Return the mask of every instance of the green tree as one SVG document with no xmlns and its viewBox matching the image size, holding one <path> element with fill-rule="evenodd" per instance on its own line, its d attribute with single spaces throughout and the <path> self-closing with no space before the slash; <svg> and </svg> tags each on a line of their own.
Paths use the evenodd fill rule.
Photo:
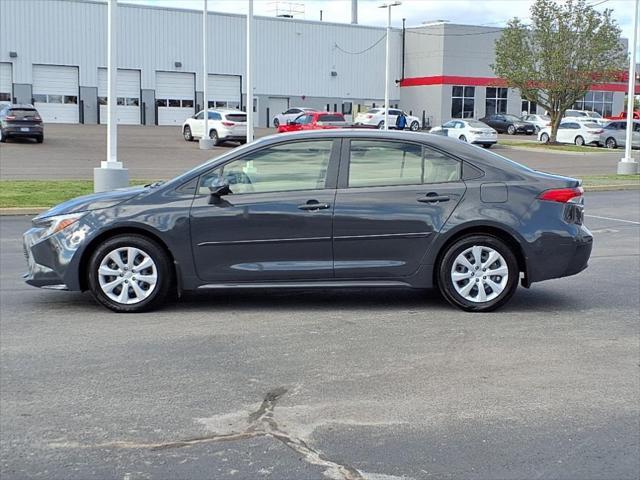
<svg viewBox="0 0 640 480">
<path fill-rule="evenodd" d="M 595 83 L 615 80 L 624 69 L 627 56 L 626 51 L 620 40 L 620 30 L 612 16 L 612 10 L 596 11 L 583 0 L 568 0 L 560 5 L 552 0 L 536 0 L 530 10 L 530 24 L 526 25 L 518 18 L 511 19 L 495 44 L 496 60 L 492 67 L 496 75 L 506 81 L 509 86 L 519 89 L 523 98 L 535 102 L 547 110 L 551 118 L 551 142 L 555 142 L 557 130 L 565 111 L 585 95 L 591 86 Z"/>
</svg>

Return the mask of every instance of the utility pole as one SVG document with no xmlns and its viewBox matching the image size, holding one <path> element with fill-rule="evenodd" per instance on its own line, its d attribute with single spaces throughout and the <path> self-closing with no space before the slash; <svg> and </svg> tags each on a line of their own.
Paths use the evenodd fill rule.
<svg viewBox="0 0 640 480">
<path fill-rule="evenodd" d="M 247 42 L 246 49 L 246 103 L 247 125 L 247 143 L 253 141 L 254 137 L 254 128 L 253 124 L 254 120 L 253 103 L 252 61 L 252 34 L 253 12 L 253 0 L 248 0 L 248 9 L 246 31 L 247 29 L 246 42 Z"/>
<path fill-rule="evenodd" d="M 208 121 L 208 93 L 207 89 L 208 79 L 207 56 L 207 35 L 208 9 L 207 0 L 203 0 L 203 23 L 202 27 L 203 31 L 203 70 L 202 77 L 203 81 L 204 125 L 204 133 L 199 142 L 199 148 L 203 150 L 208 150 L 214 148 L 214 143 L 209 136 Z"/>
<path fill-rule="evenodd" d="M 401 5 L 401 1 L 397 1 L 388 2 L 380 6 L 379 8 L 387 8 L 388 15 L 386 33 L 386 44 L 385 67 L 385 93 L 384 106 L 385 110 L 384 117 L 384 130 L 389 130 L 388 114 L 389 108 L 389 85 L 390 63 L 389 52 L 390 54 L 390 44 L 391 22 L 391 7 Z"/>
<path fill-rule="evenodd" d="M 628 84 L 627 112 L 626 127 L 625 150 L 625 155 L 618 164 L 616 173 L 624 175 L 638 173 L 639 169 L 638 162 L 633 159 L 632 154 L 632 140 L 634 100 L 636 76 L 636 57 L 638 49 L 638 34 L 639 24 L 638 26 L 640 4 L 640 0 L 635 0 L 634 11 L 633 30 L 630 48 L 631 51 Z"/>
<path fill-rule="evenodd" d="M 117 158 L 117 96 L 116 92 L 117 78 L 117 37 L 118 33 L 117 12 L 117 0 L 108 0 L 107 7 L 108 30 L 107 35 L 107 154 L 106 161 L 102 161 L 100 168 L 94 168 L 94 192 L 107 191 L 127 187 L 129 183 L 128 171 Z"/>
</svg>

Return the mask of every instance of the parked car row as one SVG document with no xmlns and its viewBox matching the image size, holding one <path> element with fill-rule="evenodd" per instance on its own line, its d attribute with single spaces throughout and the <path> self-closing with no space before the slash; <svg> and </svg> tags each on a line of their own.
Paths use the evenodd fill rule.
<svg viewBox="0 0 640 480">
<path fill-rule="evenodd" d="M 602 126 L 595 123 L 582 123 L 571 120 L 569 121 L 563 121 L 559 126 L 556 137 L 556 142 L 579 145 L 586 145 L 603 146 L 612 149 L 626 146 L 626 130 L 627 124 L 626 120 L 609 121 L 606 125 Z M 640 120 L 633 120 L 632 141 L 632 147 L 640 148 Z M 544 143 L 548 143 L 551 136 L 551 127 L 547 126 L 539 132 L 538 139 Z"/>
</svg>

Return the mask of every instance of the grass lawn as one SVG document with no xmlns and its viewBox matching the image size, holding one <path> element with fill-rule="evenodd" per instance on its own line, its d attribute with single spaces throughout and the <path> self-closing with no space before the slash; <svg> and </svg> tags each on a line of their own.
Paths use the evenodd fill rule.
<svg viewBox="0 0 640 480">
<path fill-rule="evenodd" d="M 6 180 L 0 180 L 0 208 L 30 207 L 39 208 L 47 208 L 77 196 L 93 193 L 93 182 L 89 180 L 62 180 L 40 181 Z M 583 180 L 583 184 L 586 189 L 590 187 L 606 185 L 621 186 L 640 186 L 640 175 L 614 175 L 577 176 Z M 131 180 L 130 185 L 140 185 L 153 182 L 149 180 Z"/>
<path fill-rule="evenodd" d="M 89 180 L 50 180 L 44 181 L 0 180 L 0 208 L 23 207 L 49 207 L 55 205 L 71 198 L 91 193 L 93 192 L 93 182 Z M 150 183 L 150 181 L 140 180 L 132 180 L 130 185 L 138 185 Z"/>
<path fill-rule="evenodd" d="M 600 147 L 588 146 L 580 146 L 568 144 L 557 144 L 553 145 L 549 144 L 545 144 L 537 141 L 532 141 L 512 140 L 506 139 L 504 140 L 499 140 L 499 144 L 507 146 L 531 148 L 546 150 L 554 150 L 574 152 L 584 152 L 595 153 L 605 151 L 611 151 Z"/>
</svg>

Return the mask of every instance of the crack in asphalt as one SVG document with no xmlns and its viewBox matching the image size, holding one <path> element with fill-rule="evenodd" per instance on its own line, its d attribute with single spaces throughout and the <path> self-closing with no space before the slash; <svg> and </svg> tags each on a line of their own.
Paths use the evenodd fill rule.
<svg viewBox="0 0 640 480">
<path fill-rule="evenodd" d="M 259 437 L 270 437 L 279 441 L 289 448 L 302 456 L 303 460 L 310 464 L 325 468 L 324 473 L 325 477 L 337 480 L 366 480 L 362 473 L 353 467 L 339 463 L 329 459 L 322 453 L 312 447 L 302 439 L 292 435 L 280 428 L 274 417 L 274 412 L 277 402 L 289 391 L 284 387 L 278 387 L 267 392 L 259 408 L 248 416 L 248 426 L 245 430 L 221 434 L 216 434 L 163 443 L 112 442 L 100 444 L 95 447 L 105 447 L 131 449 L 140 449 L 163 450 L 175 448 L 181 448 L 199 444 L 242 440 Z"/>
</svg>

